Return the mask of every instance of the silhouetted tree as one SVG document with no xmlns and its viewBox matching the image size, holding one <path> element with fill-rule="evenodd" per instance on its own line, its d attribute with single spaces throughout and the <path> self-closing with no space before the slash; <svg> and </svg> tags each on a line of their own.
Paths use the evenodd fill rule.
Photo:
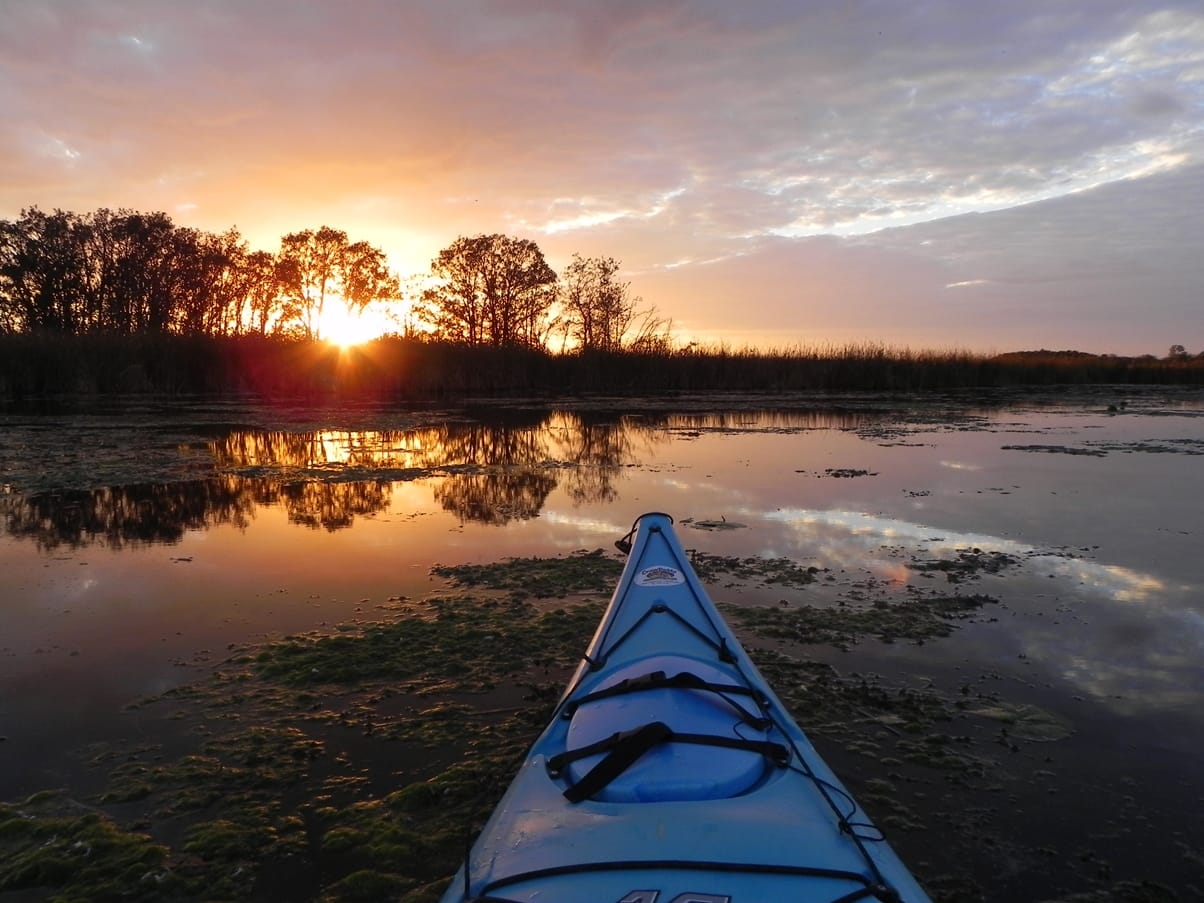
<svg viewBox="0 0 1204 903">
<path fill-rule="evenodd" d="M 616 277 L 620 264 L 613 258 L 584 258 L 574 253 L 572 262 L 566 267 L 560 283 L 560 301 L 564 311 L 564 326 L 567 336 L 577 348 L 583 351 L 617 351 L 627 347 L 641 348 L 667 327 L 652 307 L 641 308 L 642 299 L 630 293 L 630 283 L 619 281 Z"/>
<path fill-rule="evenodd" d="M 179 265 L 172 221 L 165 213 L 121 213 L 112 221 L 116 242 L 115 278 L 109 300 L 112 306 L 108 316 L 107 331 L 164 333 L 168 331 L 173 318 L 173 268 Z"/>
<path fill-rule="evenodd" d="M 177 229 L 172 238 L 171 290 L 175 312 L 171 331 L 192 334 L 224 335 L 241 332 L 243 311 L 250 286 L 250 273 L 245 265 L 248 250 L 236 228 L 219 235 L 188 229 Z"/>
<path fill-rule="evenodd" d="M 42 549 L 51 550 L 64 545 L 76 548 L 98 543 L 115 549 L 131 546 L 178 542 L 185 531 L 229 523 L 244 528 L 254 515 L 255 504 L 250 494 L 256 482 L 233 474 L 203 480 L 152 484 L 140 484 L 30 495 L 12 494 L 0 495 L 0 532 L 34 541 Z"/>
<path fill-rule="evenodd" d="M 14 331 L 43 331 L 59 333 L 74 333 L 81 330 L 81 313 L 86 307 L 87 281 L 84 266 L 86 257 L 84 249 L 90 230 L 89 225 L 78 216 L 59 210 L 47 215 L 36 208 L 24 209 L 19 220 L 0 222 L 0 312 L 0 318 Z"/>
<path fill-rule="evenodd" d="M 321 321 L 328 299 L 338 296 L 348 308 L 361 310 L 370 302 L 396 299 L 400 293 L 398 279 L 387 270 L 384 253 L 365 242 L 349 244 L 346 232 L 323 225 L 318 231 L 308 230 L 287 235 L 283 238 L 277 264 L 277 283 L 283 297 L 281 329 L 294 322 L 307 338 L 320 338 Z"/>
<path fill-rule="evenodd" d="M 423 293 L 418 315 L 434 329 L 436 338 L 476 345 L 539 347 L 544 343 L 551 321 L 549 315 L 555 296 L 556 275 L 535 243 L 498 234 L 459 238 L 432 262 L 431 272 L 442 284 Z"/>
<path fill-rule="evenodd" d="M 266 336 L 270 322 L 279 317 L 278 262 L 276 256 L 267 251 L 257 251 L 244 255 L 242 262 L 243 291 L 236 317 L 245 331 Z"/>
<path fill-rule="evenodd" d="M 285 302 L 284 320 L 297 320 L 307 338 L 316 338 L 328 294 L 334 287 L 339 257 L 347 245 L 347 233 L 323 225 L 318 231 L 308 230 L 289 234 L 283 237 L 279 254 L 279 276 Z"/>
<path fill-rule="evenodd" d="M 372 302 L 399 300 L 401 292 L 399 278 L 388 269 L 386 257 L 381 250 L 361 241 L 348 246 L 344 255 L 342 274 L 342 294 L 347 307 L 354 311 L 361 311 Z"/>
</svg>

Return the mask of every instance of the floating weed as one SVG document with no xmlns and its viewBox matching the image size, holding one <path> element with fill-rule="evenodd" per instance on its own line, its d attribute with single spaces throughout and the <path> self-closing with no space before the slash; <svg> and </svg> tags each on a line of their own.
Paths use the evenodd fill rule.
<svg viewBox="0 0 1204 903">
<path fill-rule="evenodd" d="M 1065 719 L 1033 704 L 1014 704 L 997 702 L 991 705 L 968 709 L 970 714 L 1002 723 L 1006 728 L 1007 734 L 1012 737 L 1029 741 L 1046 742 L 1064 739 L 1073 733 L 1073 729 Z"/>
<path fill-rule="evenodd" d="M 169 849 L 143 833 L 124 830 L 109 818 L 59 794 L 39 794 L 18 805 L 0 804 L 0 893 L 43 890 L 52 893 L 54 899 L 101 901 L 132 900 L 157 900 L 183 889 L 184 882 L 168 865 Z"/>
<path fill-rule="evenodd" d="M 715 532 L 713 531 L 720 531 L 742 529 L 748 528 L 746 524 L 732 521 L 727 521 L 725 517 L 721 517 L 719 520 L 709 519 L 696 520 L 688 518 L 681 521 L 682 526 L 689 526 L 701 530 Z"/>
<path fill-rule="evenodd" d="M 519 600 L 503 601 L 453 597 L 429 600 L 416 607 L 411 615 L 391 622 L 369 625 L 342 634 L 291 638 L 265 647 L 255 656 L 254 669 L 262 677 L 294 686 L 312 684 L 355 684 L 374 681 L 389 681 L 401 691 L 415 693 L 454 689 L 465 692 L 482 692 L 495 686 L 500 678 L 531 669 L 561 667 L 579 657 L 581 647 L 570 653 L 563 647 L 566 637 L 588 637 L 601 614 L 598 606 L 578 606 L 541 613 Z"/>
<path fill-rule="evenodd" d="M 696 551 L 691 554 L 691 563 L 701 580 L 710 583 L 717 582 L 723 576 L 741 581 L 756 582 L 762 585 L 801 587 L 814 582 L 820 569 L 814 566 L 804 566 L 788 558 L 732 557 L 715 555 Z"/>
<path fill-rule="evenodd" d="M 123 763 L 110 772 L 108 786 L 99 799 L 104 803 L 136 802 L 157 795 L 165 795 L 162 801 L 171 813 L 201 810 L 234 792 L 262 791 L 294 785 L 306 774 L 308 762 L 322 753 L 322 742 L 308 737 L 298 729 L 264 726 L 235 731 L 205 742 L 200 753 L 184 755 L 173 761 L 147 764 L 137 759 Z"/>
<path fill-rule="evenodd" d="M 455 586 L 506 590 L 516 597 L 561 598 L 574 593 L 607 592 L 613 589 L 623 568 L 623 562 L 598 549 L 593 551 L 579 551 L 562 558 L 510 558 L 497 563 L 450 566 L 438 565 L 431 569 L 433 574 L 451 580 Z"/>
<path fill-rule="evenodd" d="M 185 852 L 192 853 L 209 860 L 220 859 L 231 861 L 254 861 L 262 851 L 277 839 L 279 833 L 260 819 L 255 823 L 242 822 L 226 819 L 219 819 L 195 825 L 190 831 L 183 848 Z"/>
<path fill-rule="evenodd" d="M 406 890 L 409 883 L 398 876 L 369 869 L 361 869 L 335 883 L 330 889 L 332 895 L 341 900 L 350 901 L 378 901 L 396 898 L 402 891 Z"/>
<path fill-rule="evenodd" d="M 970 578 L 974 578 L 984 573 L 997 574 L 1005 569 L 1020 564 L 1020 559 L 1013 555 L 998 551 L 985 551 L 978 548 L 956 549 L 956 557 L 951 559 L 938 559 L 910 562 L 907 566 L 912 570 L 925 574 L 937 572 L 944 573 L 948 581 L 955 583 Z"/>
<path fill-rule="evenodd" d="M 990 596 L 975 594 L 944 596 L 910 597 L 900 602 L 879 601 L 868 607 L 844 606 L 836 608 L 801 606 L 785 611 L 777 609 L 725 606 L 724 613 L 731 621 L 764 636 L 806 643 L 824 643 L 845 651 L 865 636 L 873 636 L 885 642 L 904 640 L 919 642 L 949 635 L 954 629 L 954 622 L 971 616 L 979 609 L 998 600 Z"/>
</svg>

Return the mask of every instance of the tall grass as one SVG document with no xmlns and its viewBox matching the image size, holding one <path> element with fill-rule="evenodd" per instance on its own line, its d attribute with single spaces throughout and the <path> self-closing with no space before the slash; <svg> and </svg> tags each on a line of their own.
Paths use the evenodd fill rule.
<svg viewBox="0 0 1204 903">
<path fill-rule="evenodd" d="M 1053 350 L 986 355 L 965 351 L 914 351 L 870 343 L 816 348 L 794 347 L 766 350 L 690 346 L 657 351 L 555 355 L 540 350 L 474 347 L 390 337 L 345 350 L 322 343 L 249 336 L 220 338 L 197 336 L 73 336 L 0 335 L 0 398 L 23 399 L 64 395 L 181 394 L 246 394 L 264 397 L 338 396 L 421 401 L 475 396 L 641 394 L 735 391 L 772 392 L 877 390 L 923 392 L 955 389 L 1102 384 L 1204 384 L 1204 358 L 1129 358 Z"/>
</svg>

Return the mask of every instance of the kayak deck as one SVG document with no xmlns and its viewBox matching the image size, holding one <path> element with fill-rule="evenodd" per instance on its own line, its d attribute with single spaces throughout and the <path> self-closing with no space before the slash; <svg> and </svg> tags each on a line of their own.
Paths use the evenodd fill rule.
<svg viewBox="0 0 1204 903">
<path fill-rule="evenodd" d="M 929 900 L 779 702 L 717 612 L 691 568 L 666 515 L 643 515 L 626 567 L 609 606 L 554 716 L 483 830 L 443 901 L 551 901 L 557 903 L 700 903 L 787 900 L 797 903 L 871 900 L 922 903 Z"/>
</svg>

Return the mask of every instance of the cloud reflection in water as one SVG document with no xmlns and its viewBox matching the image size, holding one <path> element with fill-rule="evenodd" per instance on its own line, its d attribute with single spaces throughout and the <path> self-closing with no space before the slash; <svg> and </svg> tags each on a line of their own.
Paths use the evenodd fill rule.
<svg viewBox="0 0 1204 903">
<path fill-rule="evenodd" d="M 1079 694 L 1101 701 L 1121 714 L 1135 715 L 1156 708 L 1196 711 L 1204 678 L 1204 615 L 1194 609 L 1190 588 L 1169 584 L 1154 574 L 1080 557 L 1082 550 L 1048 549 L 989 534 L 947 531 L 929 525 L 846 510 L 819 510 L 792 508 L 766 513 L 765 519 L 783 524 L 796 548 L 806 550 L 806 556 L 831 569 L 868 569 L 882 580 L 887 591 L 915 582 L 916 573 L 900 574 L 900 557 L 948 559 L 969 548 L 1016 558 L 1016 569 L 995 578 L 990 592 L 1001 597 L 1013 616 L 990 628 L 990 635 L 966 642 L 989 644 L 974 653 L 1005 663 L 1009 647 L 1016 662 L 1050 672 Z"/>
<path fill-rule="evenodd" d="M 824 558 L 827 566 L 884 568 L 893 572 L 898 565 L 890 558 L 897 557 L 888 546 L 904 545 L 908 550 L 938 556 L 969 548 L 1004 554 L 1039 564 L 1046 574 L 1092 589 L 1100 595 L 1124 601 L 1143 602 L 1153 599 L 1168 588 L 1157 577 L 1117 565 L 1108 565 L 1078 557 L 1066 550 L 1042 550 L 1029 544 L 981 533 L 956 533 L 923 524 L 844 510 L 817 510 L 787 508 L 765 514 L 767 520 L 783 522 L 790 528 L 797 544 Z"/>
</svg>

